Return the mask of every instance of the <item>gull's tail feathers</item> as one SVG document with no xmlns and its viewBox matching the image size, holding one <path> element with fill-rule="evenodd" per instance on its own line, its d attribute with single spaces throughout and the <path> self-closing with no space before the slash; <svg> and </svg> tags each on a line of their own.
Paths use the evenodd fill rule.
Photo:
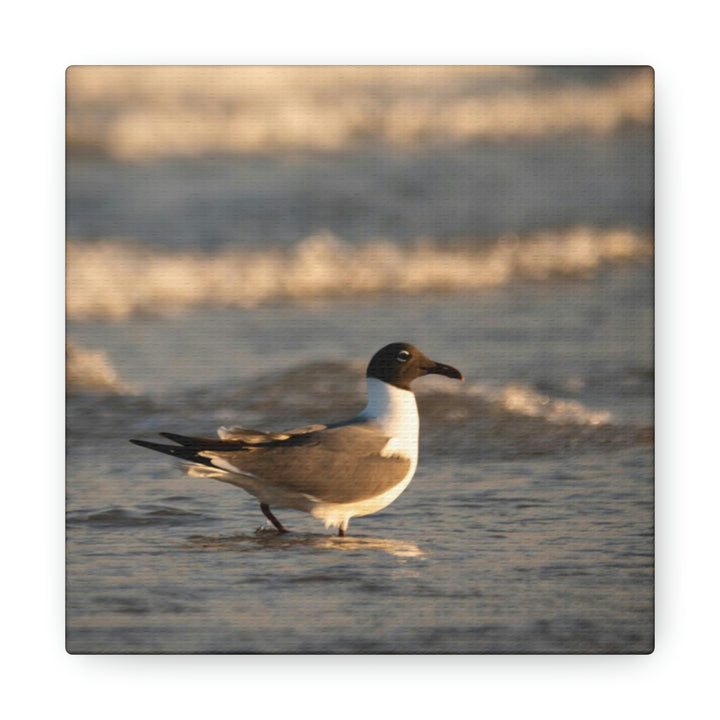
<svg viewBox="0 0 720 720">
<path fill-rule="evenodd" d="M 223 428 L 218 429 L 219 438 L 189 436 L 168 432 L 158 433 L 163 437 L 178 444 L 168 445 L 144 440 L 130 439 L 133 444 L 173 456 L 186 461 L 212 466 L 212 457 L 207 456 L 212 453 L 241 452 L 256 453 L 286 444 L 306 443 L 314 432 L 326 429 L 326 425 L 313 425 L 277 433 L 239 427 Z"/>
<path fill-rule="evenodd" d="M 222 427 L 218 429 L 219 438 L 189 436 L 167 432 L 158 433 L 163 437 L 177 444 L 170 445 L 144 440 L 130 439 L 133 444 L 178 458 L 186 462 L 186 471 L 192 476 L 214 477 L 225 480 L 228 472 L 224 466 L 224 459 L 240 452 L 246 460 L 251 456 L 262 455 L 279 447 L 293 447 L 297 445 L 310 445 L 316 443 L 314 433 L 327 429 L 326 425 L 312 425 L 277 433 L 234 426 L 230 428 Z M 230 472 L 244 474 L 234 460 Z"/>
</svg>

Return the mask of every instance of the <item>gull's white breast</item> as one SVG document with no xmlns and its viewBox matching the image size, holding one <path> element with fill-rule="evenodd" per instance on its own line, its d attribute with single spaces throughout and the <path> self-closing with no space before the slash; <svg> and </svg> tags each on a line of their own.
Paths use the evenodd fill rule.
<svg viewBox="0 0 720 720">
<path fill-rule="evenodd" d="M 373 422 L 389 439 L 381 451 L 381 455 L 386 457 L 399 456 L 410 460 L 410 468 L 402 481 L 381 495 L 353 503 L 320 503 L 313 507 L 311 514 L 325 522 L 326 527 L 332 526 L 345 528 L 350 518 L 375 513 L 392 503 L 406 488 L 411 481 L 417 468 L 419 441 L 419 419 L 414 392 L 395 387 L 375 378 L 367 378 L 368 404 L 358 418 Z"/>
</svg>

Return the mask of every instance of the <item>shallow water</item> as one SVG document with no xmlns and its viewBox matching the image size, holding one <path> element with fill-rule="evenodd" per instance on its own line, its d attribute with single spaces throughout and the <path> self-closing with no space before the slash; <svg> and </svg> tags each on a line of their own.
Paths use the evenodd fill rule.
<svg viewBox="0 0 720 720">
<path fill-rule="evenodd" d="M 294 530 L 285 537 L 268 530 L 254 531 L 262 519 L 254 503 L 244 502 L 222 486 L 208 490 L 188 487 L 189 480 L 158 479 L 158 470 L 127 485 L 146 502 L 106 504 L 104 511 L 71 511 L 68 519 L 69 649 L 74 652 L 641 652 L 651 650 L 653 565 L 651 460 L 648 453 L 620 451 L 562 462 L 484 463 L 451 473 L 440 463 L 428 463 L 405 496 L 382 514 L 353 522 L 351 538 L 329 537 L 304 517 L 284 517 Z M 151 482 L 153 492 L 142 491 Z"/>
</svg>

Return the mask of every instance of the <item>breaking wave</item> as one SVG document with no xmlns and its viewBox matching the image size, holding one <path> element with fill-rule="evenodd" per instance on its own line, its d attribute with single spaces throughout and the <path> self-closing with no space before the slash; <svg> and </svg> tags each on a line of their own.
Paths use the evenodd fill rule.
<svg viewBox="0 0 720 720">
<path fill-rule="evenodd" d="M 290 249 L 250 250 L 231 247 L 214 253 L 153 250 L 113 239 L 90 243 L 71 241 L 67 248 L 67 314 L 70 319 L 97 317 L 122 318 L 141 313 L 160 313 L 200 305 L 251 307 L 268 302 L 382 293 L 413 293 L 433 291 L 475 291 L 504 285 L 517 280 L 541 281 L 563 277 L 589 277 L 605 264 L 652 259 L 653 240 L 645 234 L 623 229 L 596 229 L 579 227 L 563 231 L 545 231 L 522 237 L 504 236 L 488 246 L 473 241 L 443 245 L 424 238 L 408 244 L 379 240 L 357 245 L 345 243 L 329 233 L 314 234 Z"/>
<path fill-rule="evenodd" d="M 431 455 L 442 457 L 448 455 L 470 459 L 504 459 L 601 449 L 605 450 L 652 444 L 654 435 L 652 426 L 619 423 L 608 410 L 590 407 L 576 399 L 549 396 L 526 384 L 510 383 L 494 388 L 479 384 L 465 389 L 417 393 L 424 428 L 422 444 Z"/>
<path fill-rule="evenodd" d="M 71 392 L 69 400 L 72 436 L 86 440 L 90 437 L 125 439 L 130 432 L 146 432 L 150 434 L 169 428 L 213 437 L 220 424 L 235 424 L 279 431 L 303 425 L 338 421 L 351 417 L 361 409 L 365 400 L 365 383 L 357 363 L 325 363 L 298 364 L 284 371 L 264 374 L 229 389 L 226 385 L 191 388 L 153 399 L 140 395 L 129 396 L 104 392 Z M 422 449 L 430 457 L 441 458 L 449 456 L 474 462 L 480 459 L 505 459 L 579 451 L 615 449 L 652 444 L 654 438 L 651 424 L 626 423 L 604 408 L 595 406 L 587 398 L 543 392 L 532 384 L 517 381 L 494 385 L 484 383 L 448 384 L 430 377 L 415 387 L 421 418 Z M 317 400 L 332 398 L 331 407 Z"/>
</svg>

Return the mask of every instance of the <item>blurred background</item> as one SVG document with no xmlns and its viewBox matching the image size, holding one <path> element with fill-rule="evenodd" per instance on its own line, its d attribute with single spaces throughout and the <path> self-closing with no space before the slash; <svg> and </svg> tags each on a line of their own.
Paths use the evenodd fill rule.
<svg viewBox="0 0 720 720">
<path fill-rule="evenodd" d="M 71 67 L 68 71 L 68 149 L 71 154 L 90 153 L 118 159 L 154 159 L 162 157 L 299 151 L 347 152 L 374 146 L 410 151 L 430 145 L 538 138 L 570 132 L 600 134 L 649 127 L 652 122 L 652 71 L 648 68 L 598 67 L 400 66 L 240 67 L 110 66 L 102 67 Z"/>
<path fill-rule="evenodd" d="M 67 151 L 68 309 L 70 318 L 132 315 L 206 304 L 252 305 L 265 301 L 397 291 L 475 290 L 527 277 L 539 279 L 595 271 L 601 264 L 649 256 L 652 215 L 652 72 L 645 68 L 395 67 L 73 67 L 67 74 Z"/>
<path fill-rule="evenodd" d="M 67 217 L 68 647 L 77 651 L 328 651 L 433 651 L 647 652 L 653 641 L 653 71 L 645 67 L 77 67 L 67 71 Z M 211 435 L 221 423 L 279 428 L 341 419 L 362 408 L 365 364 L 376 349 L 398 339 L 415 343 L 432 358 L 460 367 L 468 380 L 461 388 L 431 377 L 416 385 L 422 420 L 420 469 L 410 489 L 385 512 L 352 523 L 364 545 L 329 543 L 314 519 L 294 516 L 282 521 L 301 532 L 281 547 L 253 533 L 261 519 L 253 501 L 231 488 L 185 479 L 170 460 L 127 445 L 127 438 L 164 430 Z M 348 606 L 356 615 L 352 630 L 343 619 Z M 202 590 L 181 580 L 202 575 Z"/>
</svg>

